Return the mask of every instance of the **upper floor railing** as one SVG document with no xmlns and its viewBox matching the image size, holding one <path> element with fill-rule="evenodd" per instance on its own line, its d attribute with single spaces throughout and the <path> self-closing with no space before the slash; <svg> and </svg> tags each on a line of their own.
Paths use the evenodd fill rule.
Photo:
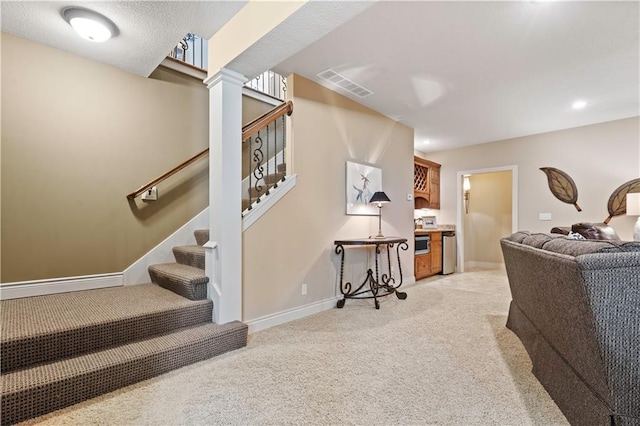
<svg viewBox="0 0 640 426">
<path fill-rule="evenodd" d="M 208 41 L 192 33 L 189 33 L 169 52 L 168 57 L 181 62 L 189 66 L 198 68 L 206 72 L 208 65 Z M 284 101 L 286 98 L 286 78 L 279 74 L 269 70 L 259 75 L 245 84 L 244 86 Z"/>
</svg>

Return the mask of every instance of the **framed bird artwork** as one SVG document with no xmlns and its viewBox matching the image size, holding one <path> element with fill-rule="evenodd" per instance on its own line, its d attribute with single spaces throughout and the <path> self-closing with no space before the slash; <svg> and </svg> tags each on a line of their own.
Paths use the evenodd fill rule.
<svg viewBox="0 0 640 426">
<path fill-rule="evenodd" d="M 381 168 L 368 164 L 346 161 L 346 186 L 345 190 L 346 196 L 346 215 L 378 215 L 378 210 L 374 202 L 372 205 L 369 201 L 374 193 L 382 190 L 382 172 Z"/>
</svg>

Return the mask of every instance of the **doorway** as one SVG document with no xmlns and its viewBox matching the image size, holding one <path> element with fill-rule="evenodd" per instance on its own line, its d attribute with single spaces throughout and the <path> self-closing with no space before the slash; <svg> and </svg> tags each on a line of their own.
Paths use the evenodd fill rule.
<svg viewBox="0 0 640 426">
<path fill-rule="evenodd" d="M 500 266 L 503 262 L 499 239 L 517 231 L 518 227 L 517 172 L 517 166 L 507 166 L 495 168 L 472 170 L 458 172 L 457 232 L 458 236 L 458 272 L 464 272 L 465 268 L 495 268 Z"/>
</svg>

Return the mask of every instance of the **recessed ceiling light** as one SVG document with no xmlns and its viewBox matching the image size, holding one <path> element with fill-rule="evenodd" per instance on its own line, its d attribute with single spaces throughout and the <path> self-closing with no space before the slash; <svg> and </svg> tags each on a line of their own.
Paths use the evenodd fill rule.
<svg viewBox="0 0 640 426">
<path fill-rule="evenodd" d="M 62 10 L 62 16 L 80 36 L 93 42 L 103 42 L 118 34 L 118 30 L 114 23 L 99 13 L 86 9 L 74 7 L 69 7 Z"/>
<path fill-rule="evenodd" d="M 581 100 L 577 100 L 572 104 L 572 108 L 575 109 L 582 109 L 587 106 L 587 101 Z"/>
<path fill-rule="evenodd" d="M 430 144 L 430 140 L 426 139 L 423 141 L 423 145 L 428 145 Z"/>
</svg>

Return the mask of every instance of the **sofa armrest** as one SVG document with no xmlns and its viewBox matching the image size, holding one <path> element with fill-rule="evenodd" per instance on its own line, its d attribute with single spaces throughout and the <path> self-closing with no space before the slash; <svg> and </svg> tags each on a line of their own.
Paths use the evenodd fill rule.
<svg viewBox="0 0 640 426">
<path fill-rule="evenodd" d="M 596 253 L 579 256 L 575 258 L 580 266 L 588 299 L 594 316 L 597 337 L 600 344 L 603 359 L 612 396 L 613 411 L 626 416 L 640 418 L 640 252 L 622 252 L 620 253 Z"/>
</svg>

